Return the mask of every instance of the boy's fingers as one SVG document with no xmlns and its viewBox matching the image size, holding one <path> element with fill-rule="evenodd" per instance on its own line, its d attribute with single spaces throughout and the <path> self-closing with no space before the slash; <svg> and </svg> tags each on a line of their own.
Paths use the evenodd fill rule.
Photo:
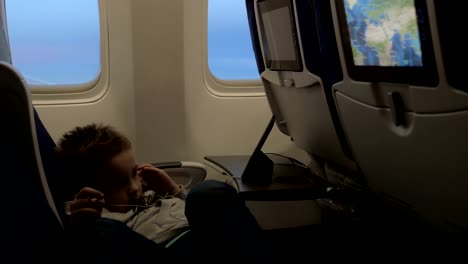
<svg viewBox="0 0 468 264">
<path fill-rule="evenodd" d="M 89 198 L 91 199 L 77 199 L 72 202 L 69 204 L 71 212 L 72 211 L 79 210 L 87 208 L 92 209 L 99 209 L 99 210 L 103 208 L 105 204 L 105 200 L 103 199 Z"/>
<path fill-rule="evenodd" d="M 86 188 L 81 189 L 75 196 L 76 199 L 95 198 L 102 199 L 104 198 L 104 194 L 97 190 L 89 187 L 84 187 Z"/>
<path fill-rule="evenodd" d="M 137 166 L 137 170 L 141 170 L 145 168 L 149 168 L 154 167 L 152 165 L 148 164 L 142 164 Z"/>
</svg>

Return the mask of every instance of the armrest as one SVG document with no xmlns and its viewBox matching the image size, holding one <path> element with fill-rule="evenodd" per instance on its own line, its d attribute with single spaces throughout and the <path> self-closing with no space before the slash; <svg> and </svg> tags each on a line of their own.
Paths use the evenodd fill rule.
<svg viewBox="0 0 468 264">
<path fill-rule="evenodd" d="M 173 162 L 158 162 L 150 164 L 166 171 L 176 183 L 182 185 L 188 190 L 190 189 L 196 184 L 203 181 L 206 177 L 207 171 L 205 167 L 202 163 L 186 161 L 177 161 Z"/>
</svg>

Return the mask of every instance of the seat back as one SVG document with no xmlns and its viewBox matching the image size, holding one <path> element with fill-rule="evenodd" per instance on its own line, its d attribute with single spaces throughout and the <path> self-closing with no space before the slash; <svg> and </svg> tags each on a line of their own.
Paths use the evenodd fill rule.
<svg viewBox="0 0 468 264">
<path fill-rule="evenodd" d="M 343 130 L 335 104 L 331 88 L 332 84 L 342 80 L 342 73 L 333 32 L 333 24 L 327 23 L 330 19 L 330 4 L 324 1 L 256 0 L 246 0 L 247 11 L 249 19 L 249 25 L 258 68 L 269 104 L 280 131 L 291 137 L 295 144 L 309 154 L 314 159 L 342 173 L 357 174 L 358 169 L 350 152 L 346 137 Z M 320 175 L 327 174 L 313 171 Z M 319 34 L 323 35 L 319 41 Z"/>
<path fill-rule="evenodd" d="M 63 223 L 66 224 L 66 215 L 63 204 L 67 201 L 72 200 L 76 192 L 77 187 L 71 184 L 70 180 L 63 176 L 61 177 L 59 166 L 55 157 L 54 153 L 56 145 L 54 141 L 42 122 L 35 108 L 33 107 L 35 127 L 42 164 L 43 169 L 46 176 L 49 188 L 57 209 L 57 211 Z"/>
<path fill-rule="evenodd" d="M 455 4 L 435 0 L 391 1 L 386 2 L 369 0 L 356 1 L 346 0 L 321 1 L 317 0 L 246 0 L 250 25 L 258 66 L 270 106 L 280 130 L 293 138 L 296 145 L 317 159 L 347 167 L 348 171 L 324 170 L 327 176 L 337 174 L 345 185 L 356 185 L 379 195 L 433 223 L 452 229 L 468 229 L 468 211 L 465 205 L 468 200 L 466 172 L 468 168 L 468 87 L 464 68 L 456 64 L 467 59 L 458 31 L 467 23 L 457 18 L 463 16 L 464 9 Z"/>
<path fill-rule="evenodd" d="M 344 76 L 344 80 L 333 87 L 337 105 L 353 154 L 364 174 L 369 188 L 376 192 L 390 197 L 402 206 L 413 209 L 431 222 L 443 225 L 450 229 L 468 229 L 468 211 L 465 205 L 468 201 L 468 179 L 466 175 L 468 163 L 468 98 L 465 69 L 456 63 L 466 60 L 465 46 L 460 42 L 458 29 L 466 25 L 466 21 L 457 19 L 463 16 L 464 9 L 457 5 L 434 0 L 394 1 L 385 4 L 374 1 L 356 1 L 334 0 L 332 4 L 333 18 Z"/>
<path fill-rule="evenodd" d="M 2 148 L 0 156 L 0 165 L 2 172 L 2 185 L 1 199 L 4 203 L 2 209 L 4 213 L 1 218 L 2 226 L 6 231 L 6 236 L 2 235 L 3 245 L 1 249 L 7 255 L 11 254 L 11 259 L 20 262 L 31 260 L 51 260 L 61 250 L 63 235 L 63 229 L 60 217 L 49 189 L 42 165 L 36 132 L 32 104 L 24 81 L 20 74 L 9 64 L 0 62 L 0 97 L 2 101 L 0 105 L 0 121 L 2 125 L 0 131 L 0 144 Z"/>
</svg>

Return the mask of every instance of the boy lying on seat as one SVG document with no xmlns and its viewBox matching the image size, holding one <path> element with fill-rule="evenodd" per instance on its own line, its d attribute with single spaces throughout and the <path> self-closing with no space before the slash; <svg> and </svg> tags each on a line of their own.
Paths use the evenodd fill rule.
<svg viewBox="0 0 468 264">
<path fill-rule="evenodd" d="M 77 127 L 62 136 L 55 151 L 63 173 L 77 189 L 75 197 L 68 203 L 70 218 L 70 226 L 79 242 L 91 237 L 97 245 L 99 240 L 115 243 L 118 238 L 108 226 L 116 221 L 124 223 L 126 227 L 118 226 L 119 233 L 126 233 L 124 243 L 128 243 L 135 248 L 140 243 L 157 255 L 174 259 L 172 255 L 178 258 L 197 258 L 206 262 L 208 256 L 228 256 L 229 260 L 241 261 L 247 256 L 252 260 L 267 260 L 267 245 L 263 232 L 255 219 L 235 189 L 226 183 L 214 180 L 207 180 L 196 185 L 187 193 L 183 186 L 178 186 L 165 171 L 148 164 L 138 165 L 135 160 L 131 143 L 124 135 L 109 126 L 92 124 L 82 127 Z M 141 238 L 128 238 L 138 236 L 128 232 L 136 232 L 154 243 L 154 248 Z M 97 250 L 92 254 L 100 254 L 104 258 L 107 253 Z"/>
</svg>

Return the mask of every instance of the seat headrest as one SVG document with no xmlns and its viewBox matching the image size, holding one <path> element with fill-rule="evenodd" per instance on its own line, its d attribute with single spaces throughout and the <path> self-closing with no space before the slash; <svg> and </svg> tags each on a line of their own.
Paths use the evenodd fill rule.
<svg viewBox="0 0 468 264">
<path fill-rule="evenodd" d="M 36 131 L 34 113 L 27 86 L 21 74 L 9 64 L 0 61 L 0 90 L 2 102 L 0 104 L 0 122 L 2 123 L 1 136 L 3 141 L 8 142 L 14 149 L 14 153 L 6 160 L 10 161 L 14 157 L 18 159 L 18 163 L 22 165 L 24 175 L 14 174 L 3 178 L 15 178 L 11 181 L 23 182 L 26 186 L 13 186 L 20 189 L 29 186 L 36 186 L 35 190 L 45 198 L 50 211 L 55 215 L 55 220 L 61 225 L 61 220 L 52 197 L 43 168 Z M 1 161 L 6 168 L 10 165 L 5 161 Z"/>
</svg>

